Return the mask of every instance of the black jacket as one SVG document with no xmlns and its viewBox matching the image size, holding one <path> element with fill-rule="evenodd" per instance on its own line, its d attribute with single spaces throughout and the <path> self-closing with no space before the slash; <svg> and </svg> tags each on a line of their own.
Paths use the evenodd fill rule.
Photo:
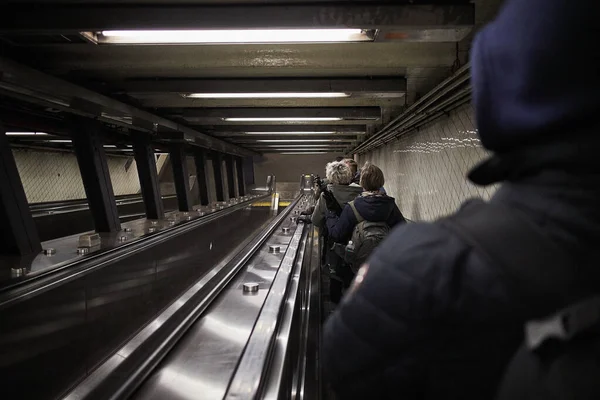
<svg viewBox="0 0 600 400">
<path fill-rule="evenodd" d="M 354 199 L 354 204 L 357 211 L 364 220 L 371 222 L 386 222 L 391 229 L 398 224 L 406 222 L 403 216 L 397 206 L 394 198 L 384 195 L 376 195 L 362 196 L 362 195 Z M 329 236 L 334 242 L 345 243 L 351 238 L 354 228 L 359 223 L 351 207 L 347 204 L 339 217 L 335 213 L 328 211 L 326 222 Z"/>
<path fill-rule="evenodd" d="M 582 0 L 576 4 L 567 0 L 508 0 L 497 20 L 477 35 L 471 55 L 471 68 L 474 105 L 481 143 L 494 154 L 469 175 L 478 184 L 504 183 L 490 202 L 500 204 L 542 229 L 555 246 L 565 252 L 591 288 L 600 293 L 600 283 L 592 279 L 600 254 L 600 164 L 597 154 L 600 144 L 600 100 L 600 59 L 588 49 L 600 39 L 596 18 L 600 17 L 600 1 Z M 405 224 L 395 229 L 370 258 L 365 278 L 344 300 L 325 325 L 323 337 L 323 372 L 340 399 L 492 399 L 506 365 L 522 340 L 523 325 L 526 319 L 553 311 L 540 307 L 541 301 L 519 296 L 499 269 L 484 256 L 442 225 L 435 223 Z M 573 79 L 560 71 L 577 65 L 577 75 Z"/>
</svg>

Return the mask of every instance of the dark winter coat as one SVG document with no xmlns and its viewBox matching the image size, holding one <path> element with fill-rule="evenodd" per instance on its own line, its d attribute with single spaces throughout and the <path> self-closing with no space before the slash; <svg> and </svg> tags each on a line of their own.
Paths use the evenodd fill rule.
<svg viewBox="0 0 600 400">
<path fill-rule="evenodd" d="M 362 188 L 354 184 L 348 185 L 338 185 L 331 184 L 327 186 L 329 191 L 331 192 L 340 206 L 343 207 L 349 202 L 353 200 L 362 193 Z M 314 225 L 320 228 L 325 226 L 325 220 L 327 208 L 325 199 L 321 193 L 312 214 L 311 220 Z"/>
<path fill-rule="evenodd" d="M 354 199 L 354 204 L 357 211 L 364 220 L 371 222 L 386 222 L 391 229 L 398 224 L 406 221 L 397 206 L 394 198 L 384 195 L 362 195 Z M 358 222 L 354 213 L 350 205 L 346 205 L 339 217 L 334 212 L 328 212 L 326 224 L 329 236 L 334 242 L 343 243 L 347 243 L 350 239 L 354 229 Z"/>
<path fill-rule="evenodd" d="M 591 278 L 600 256 L 600 164 L 597 153 L 600 146 L 600 58 L 590 50 L 600 39 L 598 23 L 600 4 L 597 0 L 508 0 L 497 20 L 477 35 L 472 52 L 472 80 L 476 117 L 482 144 L 495 154 L 471 172 L 470 179 L 479 184 L 504 183 L 491 201 L 509 208 L 514 214 L 538 226 L 556 246 L 568 256 L 591 288 L 600 292 L 600 283 Z M 492 399 L 508 361 L 521 342 L 524 322 L 533 316 L 550 311 L 538 308 L 541 302 L 518 296 L 503 273 L 478 251 L 439 223 L 403 224 L 395 229 L 370 258 L 365 278 L 327 321 L 323 335 L 323 372 L 340 399 Z"/>
</svg>

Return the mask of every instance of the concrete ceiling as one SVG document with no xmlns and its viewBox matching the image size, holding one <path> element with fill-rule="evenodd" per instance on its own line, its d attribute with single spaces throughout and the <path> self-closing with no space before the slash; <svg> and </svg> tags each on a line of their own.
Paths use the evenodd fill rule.
<svg viewBox="0 0 600 400">
<path fill-rule="evenodd" d="M 403 108 L 448 76 L 458 63 L 465 62 L 470 30 L 491 18 L 501 0 L 476 1 L 453 0 L 397 2 L 313 1 L 241 1 L 180 0 L 176 2 L 154 0 L 128 0 L 114 1 L 82 0 L 62 1 L 39 0 L 15 2 L 0 13 L 0 50 L 4 56 L 43 72 L 140 108 L 189 128 L 194 131 L 219 138 L 245 148 L 268 152 L 274 149 L 265 147 L 265 138 L 280 140 L 317 137 L 312 135 L 285 134 L 273 135 L 279 131 L 314 131 L 327 132 L 317 138 L 333 137 L 336 141 L 318 143 L 321 148 L 339 149 L 351 146 L 359 136 L 373 131 L 402 112 Z M 272 26 L 319 28 L 358 27 L 362 29 L 379 29 L 386 34 L 385 38 L 363 43 L 159 45 L 105 45 L 90 43 L 79 35 L 80 31 L 111 29 L 182 29 L 223 28 L 240 29 Z M 198 99 L 185 97 L 186 93 L 200 92 L 289 91 L 308 91 L 314 86 L 318 92 L 348 92 L 350 96 L 339 98 L 241 99 Z M 250 122 L 225 120 L 238 115 L 242 117 L 334 117 L 341 115 L 342 120 L 302 122 L 291 121 Z M 269 135 L 249 135 L 245 132 L 270 130 Z"/>
</svg>

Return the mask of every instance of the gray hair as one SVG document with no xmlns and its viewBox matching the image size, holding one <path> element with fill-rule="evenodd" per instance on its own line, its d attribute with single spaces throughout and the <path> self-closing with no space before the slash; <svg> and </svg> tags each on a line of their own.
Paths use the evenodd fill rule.
<svg viewBox="0 0 600 400">
<path fill-rule="evenodd" d="M 348 185 L 352 182 L 353 176 L 352 172 L 350 168 L 345 161 L 336 162 L 329 162 L 326 167 L 326 176 L 330 183 L 334 184 L 343 185 Z"/>
</svg>

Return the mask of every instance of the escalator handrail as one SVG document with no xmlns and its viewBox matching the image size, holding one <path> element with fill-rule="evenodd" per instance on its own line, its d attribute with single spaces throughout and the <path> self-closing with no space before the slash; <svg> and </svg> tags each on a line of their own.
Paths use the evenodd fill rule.
<svg viewBox="0 0 600 400">
<path fill-rule="evenodd" d="M 250 336 L 224 399 L 228 400 L 253 399 L 257 398 L 262 385 L 279 329 L 281 320 L 283 306 L 287 297 L 290 293 L 290 282 L 298 268 L 298 264 L 303 265 L 303 254 L 309 231 L 303 222 L 299 222 L 297 228 L 287 249 L 282 263 L 278 270 Z M 295 284 L 292 290 L 297 291 L 299 287 Z"/>
</svg>

